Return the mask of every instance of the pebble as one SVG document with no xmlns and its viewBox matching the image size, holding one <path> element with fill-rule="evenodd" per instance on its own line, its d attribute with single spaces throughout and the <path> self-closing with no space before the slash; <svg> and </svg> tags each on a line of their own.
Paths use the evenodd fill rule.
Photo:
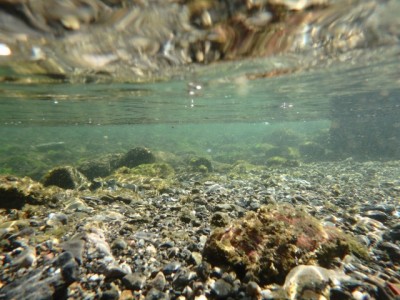
<svg viewBox="0 0 400 300">
<path fill-rule="evenodd" d="M 304 265 L 300 265 L 291 270 L 286 277 L 283 287 L 287 294 L 289 299 L 329 299 L 330 288 L 340 284 L 340 279 L 344 279 L 346 275 L 337 273 L 333 271 L 318 266 Z"/>
<path fill-rule="evenodd" d="M 140 290 L 144 288 L 146 278 L 142 275 L 138 273 L 133 273 L 127 275 L 122 278 L 122 282 L 125 286 L 127 289 L 134 290 Z"/>
<path fill-rule="evenodd" d="M 181 263 L 177 262 L 172 262 L 163 267 L 163 272 L 165 275 L 169 275 L 173 273 L 178 271 L 181 267 Z"/>
<path fill-rule="evenodd" d="M 218 280 L 214 282 L 211 286 L 211 290 L 214 295 L 215 295 L 217 299 L 225 299 L 231 294 L 233 290 L 233 286 L 229 283 L 222 279 L 218 279 Z"/>
<path fill-rule="evenodd" d="M 166 279 L 163 273 L 162 272 L 158 272 L 155 277 L 151 280 L 150 285 L 152 287 L 160 291 L 163 291 L 167 282 L 166 283 Z"/>
<path fill-rule="evenodd" d="M 123 250 L 127 248 L 128 246 L 127 242 L 123 239 L 121 238 L 117 238 L 113 243 L 111 247 L 113 248 L 111 249 L 119 250 Z"/>
<path fill-rule="evenodd" d="M 384 223 L 388 220 L 388 215 L 384 212 L 377 210 L 371 210 L 364 213 L 364 217 L 365 216 L 370 218 L 381 222 Z"/>
<path fill-rule="evenodd" d="M 125 269 L 118 266 L 111 266 L 111 267 L 106 269 L 105 274 L 106 278 L 109 279 L 120 279 L 124 277 L 126 275 L 130 273 Z"/>
</svg>

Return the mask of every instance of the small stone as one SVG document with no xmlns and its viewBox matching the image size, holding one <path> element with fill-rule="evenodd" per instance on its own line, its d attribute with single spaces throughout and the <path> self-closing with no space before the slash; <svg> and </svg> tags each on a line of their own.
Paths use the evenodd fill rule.
<svg viewBox="0 0 400 300">
<path fill-rule="evenodd" d="M 163 291 L 164 289 L 166 284 L 166 280 L 164 274 L 162 272 L 158 272 L 156 276 L 153 279 L 150 284 L 152 287 L 160 291 Z"/>
<path fill-rule="evenodd" d="M 123 250 L 127 248 L 128 246 L 126 241 L 120 238 L 119 238 L 115 240 L 114 241 L 112 245 L 112 249 L 119 250 Z"/>
<path fill-rule="evenodd" d="M 122 281 L 126 288 L 132 290 L 139 290 L 143 289 L 145 282 L 145 277 L 142 275 L 138 273 L 133 273 L 127 275 L 122 278 Z"/>
<path fill-rule="evenodd" d="M 346 275 L 317 266 L 305 265 L 299 265 L 291 270 L 286 277 L 283 287 L 287 294 L 289 299 L 329 299 L 330 288 L 329 283 L 337 285 L 340 279 L 347 278 Z"/>
<path fill-rule="evenodd" d="M 375 220 L 379 221 L 383 223 L 388 220 L 388 215 L 384 212 L 377 210 L 371 210 L 366 212 L 365 211 L 364 216 L 365 216 Z"/>
<path fill-rule="evenodd" d="M 193 261 L 196 266 L 199 265 L 202 261 L 202 257 L 201 253 L 194 251 L 192 251 L 191 253 L 191 257 L 192 263 Z"/>
<path fill-rule="evenodd" d="M 211 285 L 211 289 L 212 293 L 216 296 L 217 299 L 226 299 L 231 293 L 233 289 L 233 286 L 222 279 L 219 279 Z"/>
<path fill-rule="evenodd" d="M 115 300 L 119 299 L 119 295 L 118 291 L 113 289 L 114 290 L 108 290 L 102 293 L 100 297 L 100 300 Z"/>
<path fill-rule="evenodd" d="M 157 254 L 157 250 L 156 249 L 151 243 L 149 246 L 147 246 L 145 250 L 146 254 L 153 257 L 154 256 Z"/>
<path fill-rule="evenodd" d="M 168 264 L 163 268 L 163 272 L 165 275 L 169 275 L 179 270 L 181 266 L 182 265 L 178 262 L 173 262 Z"/>
<path fill-rule="evenodd" d="M 60 213 L 50 213 L 46 222 L 46 225 L 50 226 L 65 225 L 68 223 L 68 216 L 64 214 Z"/>
<path fill-rule="evenodd" d="M 176 273 L 173 279 L 172 284 L 174 288 L 175 289 L 181 291 L 189 284 L 191 280 L 193 280 L 196 276 L 197 275 L 193 272 L 192 272 L 185 268 L 181 268 L 178 273 Z"/>
<path fill-rule="evenodd" d="M 117 266 L 113 266 L 109 268 L 108 267 L 105 273 L 106 278 L 110 279 L 110 278 L 114 279 L 118 279 L 122 278 L 128 274 L 129 273 L 125 270 Z"/>
<path fill-rule="evenodd" d="M 247 284 L 246 289 L 246 291 L 249 296 L 253 298 L 258 298 L 261 292 L 261 289 L 257 283 L 253 281 L 251 281 Z"/>
<path fill-rule="evenodd" d="M 226 227 L 229 223 L 230 219 L 227 213 L 221 212 L 217 212 L 213 214 L 210 221 L 212 226 L 217 227 Z"/>
<path fill-rule="evenodd" d="M 197 274 L 201 279 L 206 280 L 209 276 L 211 272 L 211 265 L 207 262 L 203 261 L 197 266 L 196 270 Z"/>
</svg>

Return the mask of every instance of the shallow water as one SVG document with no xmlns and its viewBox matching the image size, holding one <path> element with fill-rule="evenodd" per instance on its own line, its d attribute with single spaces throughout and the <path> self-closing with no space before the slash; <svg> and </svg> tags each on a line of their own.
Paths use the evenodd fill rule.
<svg viewBox="0 0 400 300">
<path fill-rule="evenodd" d="M 47 168 L 58 165 L 72 164 L 108 153 L 123 152 L 135 146 L 145 146 L 156 151 L 172 152 L 179 155 L 190 153 L 208 157 L 218 162 L 232 163 L 238 160 L 246 160 L 255 164 L 267 165 L 267 159 L 276 156 L 297 161 L 313 161 L 343 159 L 351 157 L 363 160 L 400 159 L 399 123 L 400 101 L 398 47 L 389 47 L 345 54 L 338 60 L 325 62 L 304 68 L 300 68 L 299 59 L 295 55 L 219 64 L 189 70 L 181 76 L 162 82 L 134 84 L 110 83 L 77 84 L 69 83 L 1 83 L 0 138 L 0 172 L 40 177 Z M 270 76 L 273 69 L 284 70 L 277 76 Z"/>
</svg>

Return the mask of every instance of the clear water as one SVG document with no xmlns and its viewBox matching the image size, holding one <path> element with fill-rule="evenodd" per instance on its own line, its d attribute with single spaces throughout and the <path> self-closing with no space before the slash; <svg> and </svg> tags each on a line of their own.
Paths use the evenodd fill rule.
<svg viewBox="0 0 400 300">
<path fill-rule="evenodd" d="M 400 75 L 399 48 L 391 47 L 347 54 L 341 59 L 301 68 L 302 62 L 295 56 L 260 59 L 218 64 L 191 70 L 181 76 L 162 82 L 134 84 L 110 83 L 77 84 L 67 83 L 0 83 L 0 172 L 32 176 L 38 178 L 48 169 L 58 165 L 73 164 L 108 153 L 123 152 L 135 146 L 145 146 L 156 151 L 165 151 L 180 155 L 190 153 L 207 157 L 219 162 L 232 163 L 238 160 L 246 160 L 255 164 L 267 165 L 268 158 L 279 156 L 302 162 L 344 159 L 352 157 L 362 160 L 400 159 Z M 282 69 L 294 70 L 278 76 L 265 76 L 267 70 Z M 348 133 L 344 137 L 337 133 L 342 131 Z M 389 149 L 386 153 L 380 149 Z"/>
</svg>

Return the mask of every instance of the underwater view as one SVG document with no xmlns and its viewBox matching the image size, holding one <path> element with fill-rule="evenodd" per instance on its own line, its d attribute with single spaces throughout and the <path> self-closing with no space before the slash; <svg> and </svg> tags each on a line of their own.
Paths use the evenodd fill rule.
<svg viewBox="0 0 400 300">
<path fill-rule="evenodd" d="M 400 59 L 400 1 L 363 1 L 325 0 L 205 1 L 199 0 L 161 1 L 109 0 L 0 1 L 0 299 L 363 299 L 400 299 Z"/>
</svg>

